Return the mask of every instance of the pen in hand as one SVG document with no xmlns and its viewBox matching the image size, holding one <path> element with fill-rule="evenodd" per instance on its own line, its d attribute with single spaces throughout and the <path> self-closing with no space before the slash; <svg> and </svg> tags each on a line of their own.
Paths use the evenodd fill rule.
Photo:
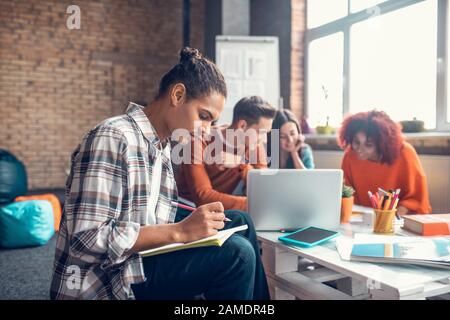
<svg viewBox="0 0 450 320">
<path fill-rule="evenodd" d="M 172 204 L 178 207 L 186 210 L 191 211 L 191 212 L 196 210 L 196 208 L 186 205 L 175 202 L 172 202 Z M 229 222 L 232 221 L 232 220 L 226 217 L 224 219 L 225 222 Z"/>
</svg>

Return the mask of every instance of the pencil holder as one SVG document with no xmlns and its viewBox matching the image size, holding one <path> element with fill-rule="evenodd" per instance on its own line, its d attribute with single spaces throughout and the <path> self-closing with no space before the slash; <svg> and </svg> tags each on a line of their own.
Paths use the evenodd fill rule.
<svg viewBox="0 0 450 320">
<path fill-rule="evenodd" d="M 374 230 L 373 228 L 374 233 L 383 234 L 393 234 L 394 232 L 394 221 L 395 217 L 396 209 L 390 210 L 382 210 L 374 209 L 375 214 L 374 221 Z"/>
</svg>

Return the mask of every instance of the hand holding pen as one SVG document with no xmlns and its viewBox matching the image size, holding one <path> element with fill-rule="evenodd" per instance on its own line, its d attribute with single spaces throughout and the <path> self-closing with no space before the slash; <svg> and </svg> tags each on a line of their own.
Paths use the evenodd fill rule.
<svg viewBox="0 0 450 320">
<path fill-rule="evenodd" d="M 195 208 L 186 218 L 175 224 L 179 227 L 180 233 L 179 231 L 180 238 L 178 242 L 190 242 L 194 241 L 217 234 L 219 230 L 224 228 L 226 219 L 223 206 L 221 202 L 216 202 L 204 205 Z"/>
<path fill-rule="evenodd" d="M 192 212 L 196 210 L 197 208 L 192 207 L 190 206 L 175 202 L 173 202 L 171 203 L 179 208 L 181 208 Z M 230 222 L 231 220 L 229 218 L 225 217 L 223 221 L 226 222 Z"/>
</svg>

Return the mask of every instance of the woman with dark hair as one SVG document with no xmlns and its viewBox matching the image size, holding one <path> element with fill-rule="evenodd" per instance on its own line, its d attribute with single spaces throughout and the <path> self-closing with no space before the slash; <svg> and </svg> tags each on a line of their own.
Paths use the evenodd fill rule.
<svg viewBox="0 0 450 320">
<path fill-rule="evenodd" d="M 345 118 L 339 132 L 339 142 L 345 153 L 342 161 L 345 183 L 355 188 L 355 203 L 361 205 L 371 207 L 368 192 L 376 193 L 380 187 L 385 190 L 401 188 L 398 206 L 398 215 L 404 215 L 410 213 L 431 213 L 431 207 L 429 201 L 426 177 L 415 149 L 403 139 L 400 125 L 391 120 L 385 112 L 373 110 L 368 112 L 362 112 Z"/>
<path fill-rule="evenodd" d="M 50 294 L 52 299 L 188 299 L 201 295 L 208 299 L 263 299 L 269 297 L 266 280 L 260 257 L 254 229 L 246 214 L 237 211 L 227 214 L 220 202 L 206 204 L 179 218 L 177 210 L 177 191 L 171 162 L 170 139 L 175 129 L 183 129 L 194 135 L 195 123 L 201 123 L 201 128 L 205 133 L 210 129 L 211 123 L 217 120 L 223 108 L 227 92 L 223 75 L 214 63 L 203 57 L 197 49 L 183 48 L 180 53 L 180 61 L 161 78 L 158 95 L 145 107 L 130 102 L 126 114 L 105 120 L 87 133 L 72 155 L 71 171 L 67 182 L 66 199 L 56 247 L 55 260 Z M 217 234 L 218 230 L 231 227 L 237 224 L 248 224 L 248 230 L 238 235 L 233 235 L 220 247 L 206 247 L 180 251 L 142 258 L 139 251 L 179 242 L 189 242 Z M 232 220 L 225 224 L 226 215 Z"/>
<path fill-rule="evenodd" d="M 298 121 L 295 116 L 290 110 L 285 109 L 277 111 L 277 112 L 272 125 L 272 130 L 279 130 L 279 168 L 296 169 L 314 169 L 314 164 L 312 150 L 310 146 L 304 143 L 304 138 Z M 269 145 L 269 152 L 275 146 Z M 271 138 L 269 137 L 268 141 L 270 145 Z"/>
</svg>

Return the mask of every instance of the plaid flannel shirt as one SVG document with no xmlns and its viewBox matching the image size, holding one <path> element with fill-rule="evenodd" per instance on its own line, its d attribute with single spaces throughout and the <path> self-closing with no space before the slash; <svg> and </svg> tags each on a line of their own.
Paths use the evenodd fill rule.
<svg viewBox="0 0 450 320">
<path fill-rule="evenodd" d="M 62 220 L 56 246 L 54 267 L 50 294 L 52 299 L 135 299 L 130 284 L 145 281 L 142 259 L 139 255 L 128 253 L 137 239 L 140 227 L 145 225 L 170 223 L 174 221 L 177 208 L 171 202 L 177 200 L 177 191 L 170 156 L 170 146 L 168 142 L 162 152 L 158 147 L 161 143 L 141 106 L 130 103 L 126 114 L 106 120 L 87 133 L 72 155 L 71 171 L 66 184 L 66 197 Z M 152 179 L 160 179 L 160 189 L 158 195 L 152 190 Z M 162 163 L 162 171 L 157 173 L 154 164 L 159 153 Z"/>
</svg>

